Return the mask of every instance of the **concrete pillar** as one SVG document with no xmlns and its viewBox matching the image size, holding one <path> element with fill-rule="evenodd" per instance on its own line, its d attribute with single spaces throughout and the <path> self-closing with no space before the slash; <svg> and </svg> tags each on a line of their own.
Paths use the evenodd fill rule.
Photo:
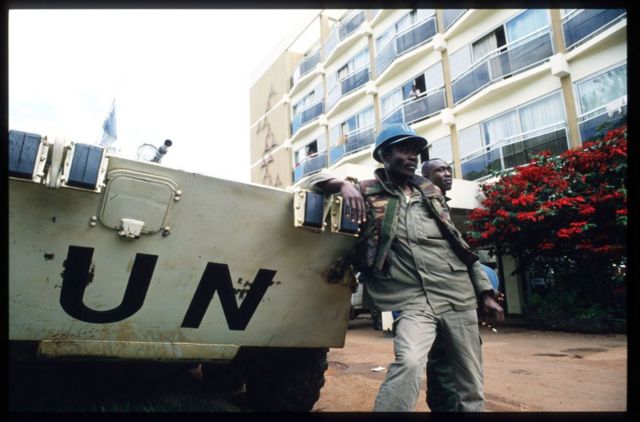
<svg viewBox="0 0 640 422">
<path fill-rule="evenodd" d="M 444 77 L 446 107 L 452 109 L 454 105 L 453 99 L 452 88 L 450 73 L 450 66 L 448 54 L 448 50 L 446 49 L 441 51 L 441 58 Z M 450 126 L 451 143 L 454 172 L 457 178 L 462 178 L 457 128 L 455 124 Z M 444 26 L 443 11 L 442 9 L 436 9 L 436 20 L 439 33 L 443 33 Z"/>
<path fill-rule="evenodd" d="M 572 148 L 579 148 L 581 144 L 579 133 L 578 119 L 576 103 L 571 75 L 570 72 L 560 78 L 562 94 L 563 94 L 568 127 L 569 145 Z M 553 42 L 555 53 L 565 54 L 566 50 L 563 35 L 561 14 L 559 9 L 550 9 L 551 24 L 551 28 L 553 36 Z"/>
</svg>

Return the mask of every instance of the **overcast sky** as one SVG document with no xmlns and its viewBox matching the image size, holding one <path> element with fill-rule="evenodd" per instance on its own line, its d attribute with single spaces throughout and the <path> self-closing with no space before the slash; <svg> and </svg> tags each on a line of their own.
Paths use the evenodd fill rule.
<svg viewBox="0 0 640 422">
<path fill-rule="evenodd" d="M 171 139 L 173 144 L 163 161 L 164 165 L 238 181 L 249 181 L 249 92 L 254 71 L 285 38 L 304 20 L 309 20 L 313 10 L 50 10 L 9 10 L 9 128 L 54 136 L 64 136 L 75 142 L 95 143 L 101 135 L 103 122 L 115 97 L 118 143 L 124 156 L 134 157 L 138 146 L 144 143 L 160 145 L 164 139 Z"/>
</svg>

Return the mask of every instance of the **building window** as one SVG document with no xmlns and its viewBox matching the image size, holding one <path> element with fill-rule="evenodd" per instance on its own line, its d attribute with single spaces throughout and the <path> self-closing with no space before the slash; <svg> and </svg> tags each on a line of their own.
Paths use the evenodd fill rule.
<svg viewBox="0 0 640 422">
<path fill-rule="evenodd" d="M 549 26 L 549 12 L 545 9 L 528 9 L 528 10 L 509 20 L 505 25 L 506 38 L 508 43 L 514 42 L 542 29 Z"/>
<path fill-rule="evenodd" d="M 587 79 L 576 83 L 581 114 L 588 113 L 606 104 L 627 94 L 627 68 L 626 63 L 613 69 L 608 70 L 595 76 L 591 76 Z"/>
<path fill-rule="evenodd" d="M 477 62 L 484 58 L 489 53 L 494 51 L 500 47 L 503 47 L 506 43 L 506 39 L 503 27 L 501 26 L 478 40 L 472 43 L 473 63 Z"/>
<path fill-rule="evenodd" d="M 444 93 L 443 89 L 444 83 L 443 71 L 441 62 L 437 62 L 426 70 L 426 71 L 407 81 L 401 86 L 390 92 L 381 98 L 382 125 L 401 122 L 410 123 L 423 119 L 431 115 L 444 108 Z M 443 92 L 437 93 L 438 89 Z"/>
<path fill-rule="evenodd" d="M 626 120 L 627 108 L 627 67 L 625 63 L 598 73 L 576 83 L 576 95 L 579 99 L 578 106 L 580 110 L 579 121 L 580 136 L 583 143 L 593 138 L 601 135 L 610 128 L 617 126 Z"/>
<path fill-rule="evenodd" d="M 315 140 L 305 146 L 305 155 L 306 157 L 310 157 L 318 154 L 318 145 L 317 140 Z"/>
<path fill-rule="evenodd" d="M 438 158 L 443 160 L 451 164 L 453 160 L 451 141 L 451 135 L 446 136 L 438 139 L 429 143 L 429 158 L 432 159 Z"/>
<path fill-rule="evenodd" d="M 473 63 L 472 55 L 471 50 L 471 45 L 467 44 L 462 47 L 449 55 L 450 68 L 451 78 L 454 79 L 459 75 L 470 67 Z"/>
<path fill-rule="evenodd" d="M 561 92 L 555 92 L 550 94 L 463 130 L 459 131 L 459 143 L 461 159 L 462 177 L 467 180 L 473 180 L 489 175 L 491 171 L 502 170 L 525 164 L 536 154 L 544 150 L 550 151 L 552 155 L 557 155 L 565 151 L 568 147 L 568 142 L 565 111 Z"/>
<path fill-rule="evenodd" d="M 406 30 L 417 23 L 421 22 L 434 15 L 436 10 L 432 9 L 413 9 L 413 10 L 388 27 L 379 37 L 377 37 L 375 42 L 376 46 L 376 52 L 379 53 L 392 41 L 396 34 L 398 34 Z"/>
<path fill-rule="evenodd" d="M 293 106 L 293 114 L 294 116 L 310 105 L 314 104 L 316 101 L 316 90 L 314 89 L 308 93 L 299 101 Z"/>
<path fill-rule="evenodd" d="M 509 20 L 481 38 L 457 50 L 450 55 L 450 66 L 452 80 L 474 64 L 480 61 L 490 53 L 495 51 L 499 51 L 508 44 L 523 38 L 537 31 L 549 26 L 549 15 L 547 9 L 529 9 Z M 503 74 L 497 67 L 501 67 L 501 61 L 496 60 L 491 63 L 491 66 L 496 67 L 493 74 Z"/>
<path fill-rule="evenodd" d="M 481 130 L 480 126 L 481 125 L 477 124 L 459 131 L 458 134 L 458 139 L 460 155 L 462 158 L 474 152 L 482 147 L 483 145 Z"/>
</svg>

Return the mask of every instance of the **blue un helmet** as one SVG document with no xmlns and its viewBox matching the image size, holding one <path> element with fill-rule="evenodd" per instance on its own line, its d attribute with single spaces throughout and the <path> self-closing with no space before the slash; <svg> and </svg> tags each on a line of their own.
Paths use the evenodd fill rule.
<svg viewBox="0 0 640 422">
<path fill-rule="evenodd" d="M 407 141 L 411 141 L 420 145 L 420 150 L 424 153 L 428 154 L 426 148 L 429 142 L 424 138 L 417 135 L 415 131 L 406 124 L 402 123 L 394 123 L 383 127 L 376 137 L 375 143 L 375 147 L 372 154 L 375 160 L 381 163 L 383 162 L 381 155 L 383 150 L 392 145 Z"/>
</svg>

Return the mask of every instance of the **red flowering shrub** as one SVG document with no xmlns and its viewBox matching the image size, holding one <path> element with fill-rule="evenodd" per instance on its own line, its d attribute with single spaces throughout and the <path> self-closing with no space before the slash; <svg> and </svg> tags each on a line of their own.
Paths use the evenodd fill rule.
<svg viewBox="0 0 640 422">
<path fill-rule="evenodd" d="M 518 258 L 521 265 L 530 266 L 535 263 L 543 263 L 565 273 L 565 277 L 583 277 L 573 283 L 581 283 L 595 294 L 602 293 L 600 288 L 596 288 L 588 281 L 605 282 L 603 287 L 613 290 L 618 287 L 610 285 L 609 280 L 621 280 L 611 275 L 626 258 L 627 192 L 626 188 L 627 160 L 627 124 L 608 132 L 603 138 L 585 144 L 581 149 L 572 149 L 554 158 L 548 153 L 540 154 L 526 165 L 518 167 L 506 173 L 496 182 L 480 186 L 485 197 L 482 202 L 483 208 L 474 209 L 468 217 L 471 230 L 466 235 L 473 246 L 488 246 Z"/>
</svg>

